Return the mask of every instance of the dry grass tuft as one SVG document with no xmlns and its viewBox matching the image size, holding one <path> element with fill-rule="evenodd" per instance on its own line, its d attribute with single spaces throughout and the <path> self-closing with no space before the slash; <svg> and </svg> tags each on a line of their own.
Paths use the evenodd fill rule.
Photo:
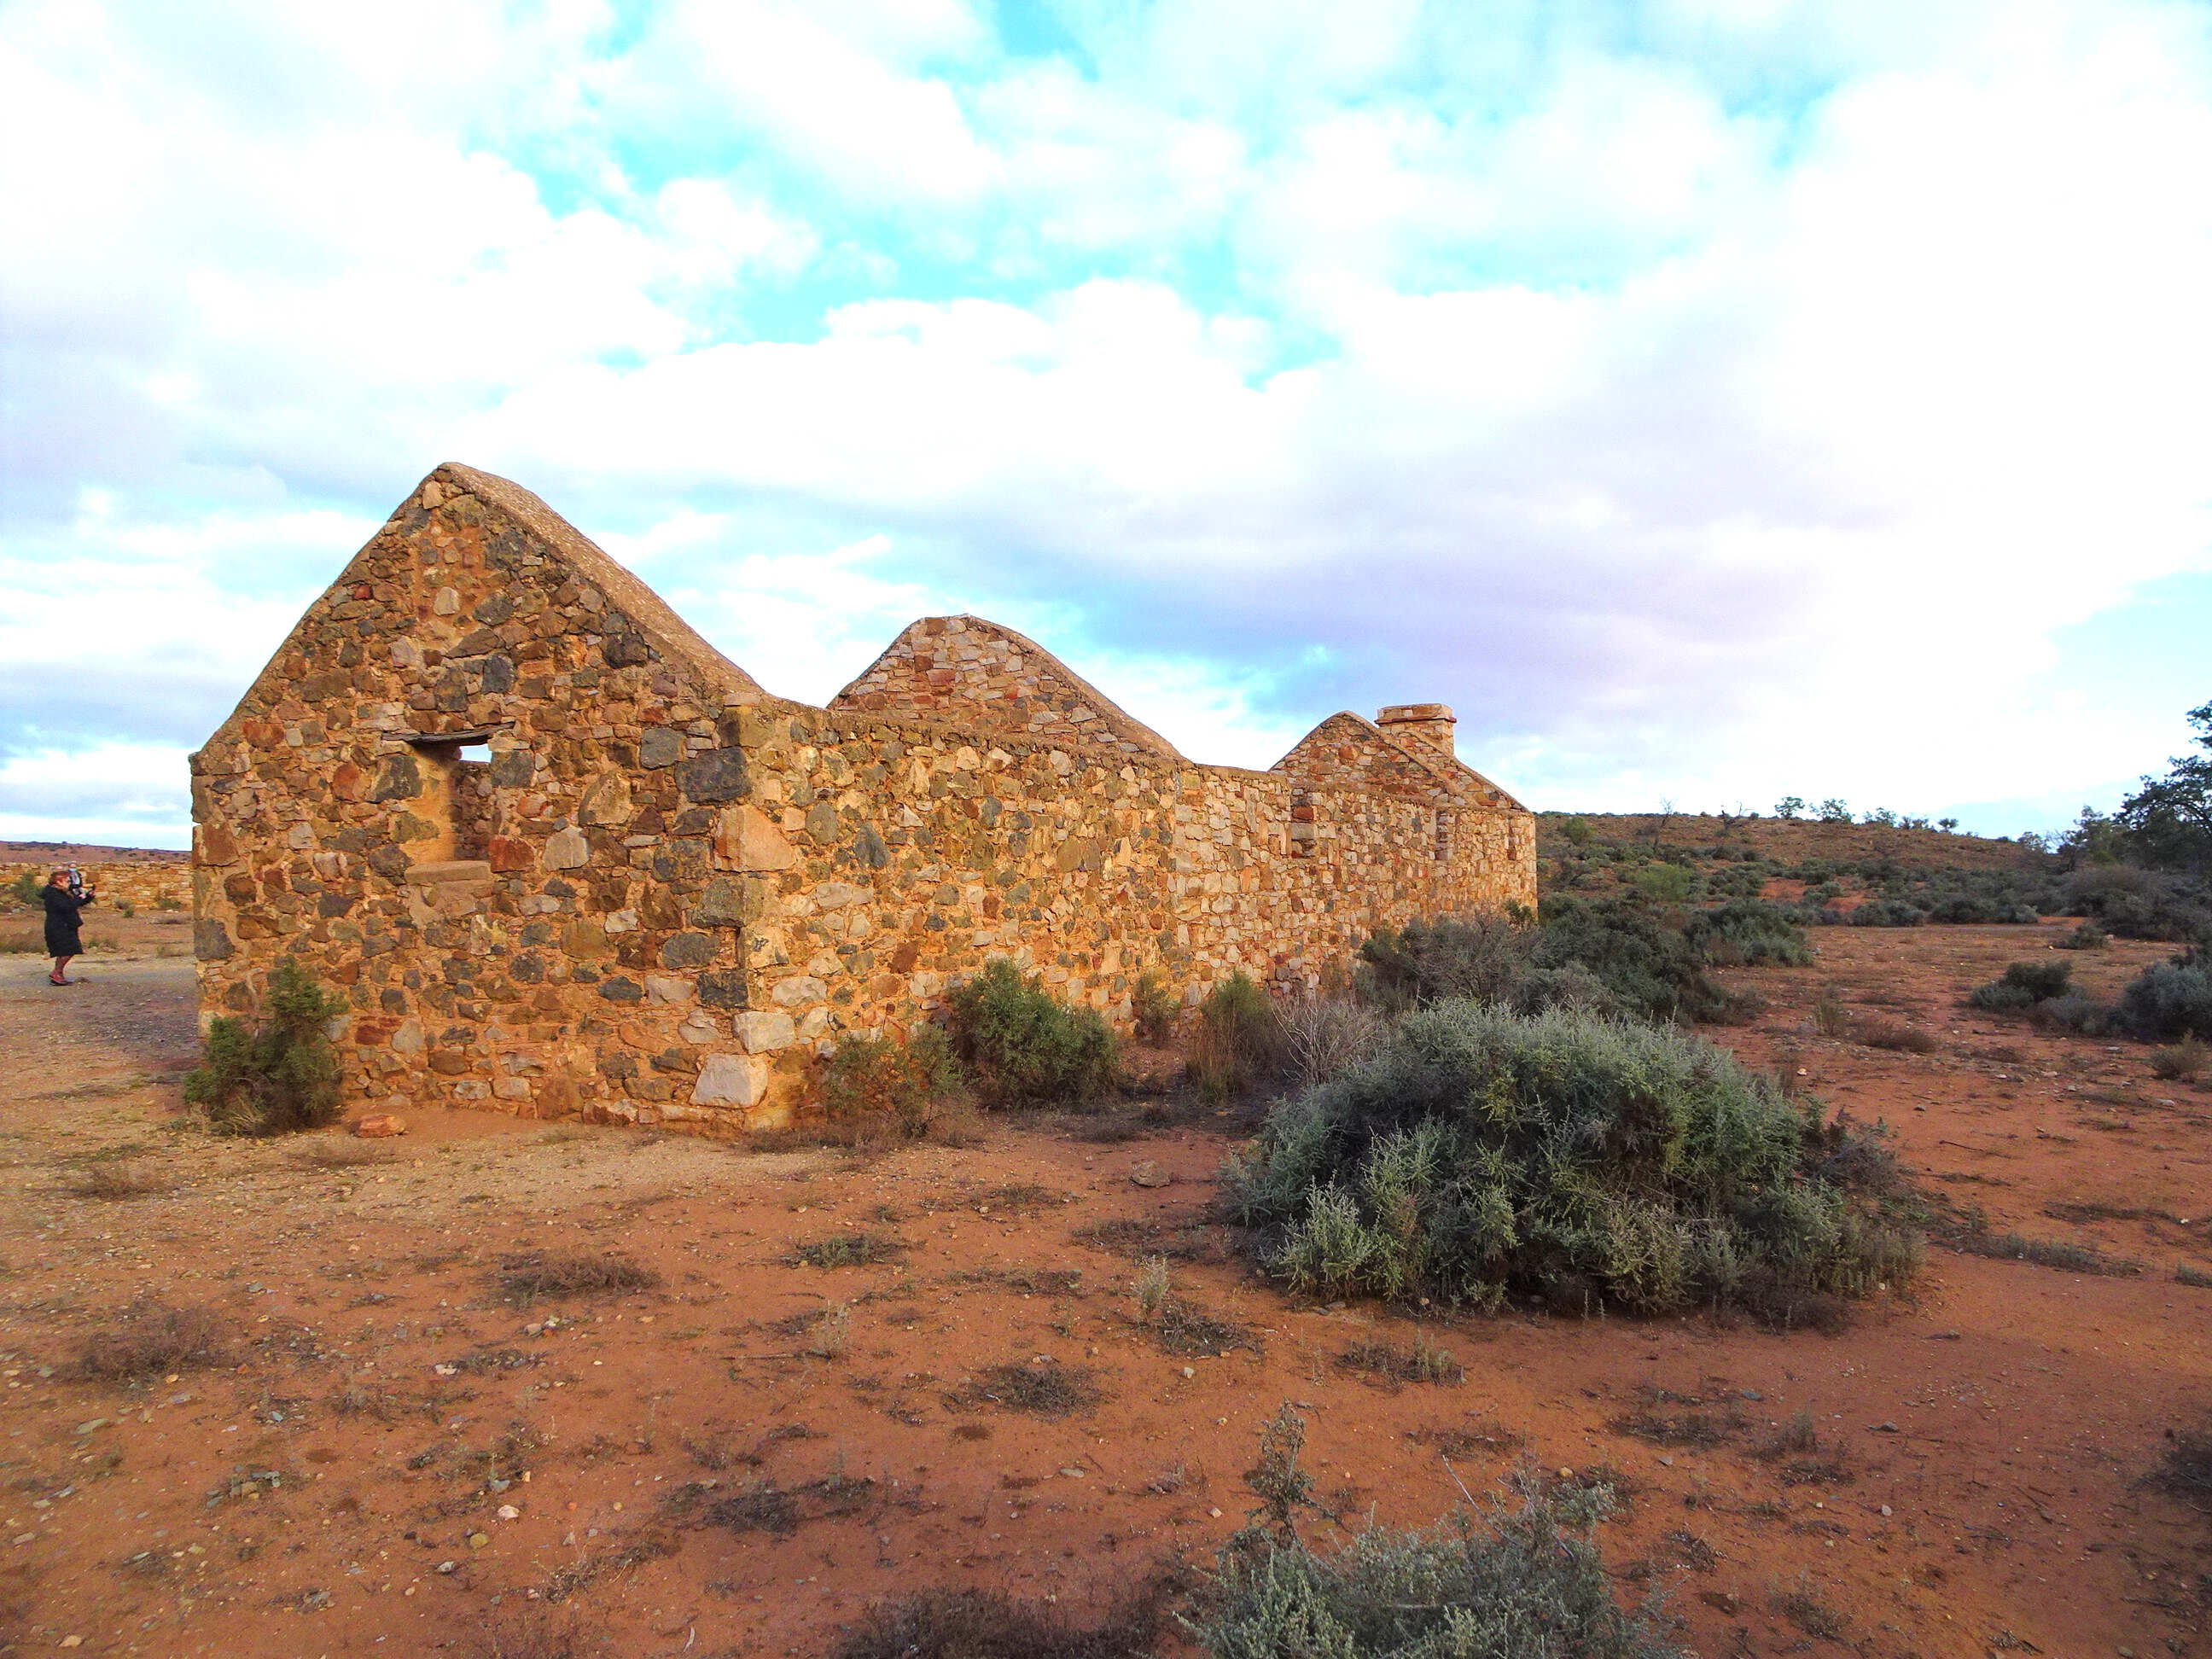
<svg viewBox="0 0 2212 1659">
<path fill-rule="evenodd" d="M 1058 1417 L 1096 1405 L 1104 1397 L 1091 1370 L 1050 1361 L 1040 1364 L 1006 1363 L 988 1367 L 961 1391 L 947 1397 L 946 1405 L 952 1409 L 972 1409 L 983 1404 L 1030 1415 Z"/>
<path fill-rule="evenodd" d="M 1923 1054 L 1936 1052 L 1942 1045 L 1930 1032 L 1901 1020 L 1870 1014 L 1856 1021 L 1852 1034 L 1861 1044 L 1886 1050 Z"/>
<path fill-rule="evenodd" d="M 1172 1355 L 1218 1357 L 1232 1349 L 1240 1348 L 1258 1352 L 1259 1342 L 1249 1330 L 1231 1322 L 1219 1319 L 1191 1304 L 1172 1297 L 1161 1305 L 1152 1326 L 1160 1351 Z"/>
<path fill-rule="evenodd" d="M 292 1160 L 301 1166 L 325 1169 L 345 1169 L 391 1161 L 394 1155 L 389 1149 L 369 1141 L 350 1139 L 319 1139 L 293 1149 Z"/>
<path fill-rule="evenodd" d="M 1610 1425 L 1613 1430 L 1662 1447 L 1709 1449 L 1727 1443 L 1741 1434 L 1747 1425 L 1747 1419 L 1733 1407 L 1724 1412 L 1692 1411 L 1672 1414 L 1649 1407 L 1618 1419 Z"/>
<path fill-rule="evenodd" d="M 177 1183 L 173 1174 L 149 1164 L 104 1159 L 83 1169 L 70 1183 L 68 1190 L 76 1198 L 100 1200 L 119 1200 L 152 1195 L 171 1190 Z"/>
<path fill-rule="evenodd" d="M 842 1358 L 849 1350 L 851 1340 L 851 1316 L 848 1304 L 833 1302 L 820 1309 L 796 1314 L 772 1322 L 769 1328 L 779 1335 L 801 1342 L 799 1353 L 804 1357 L 832 1360 Z"/>
<path fill-rule="evenodd" d="M 228 1328 L 213 1310 L 202 1307 L 178 1309 L 144 1304 L 125 1312 L 118 1324 L 94 1333 L 83 1342 L 77 1364 L 79 1373 L 88 1380 L 125 1382 L 222 1363 Z"/>
<path fill-rule="evenodd" d="M 834 1659 L 1153 1659 L 1168 1634 L 1169 1608 L 1184 1585 L 1182 1573 L 1165 1572 L 1108 1608 L 1095 1624 L 1079 1624 L 1056 1604 L 1018 1600 L 1000 1590 L 935 1588 L 872 1609 L 865 1622 L 836 1650 Z"/>
<path fill-rule="evenodd" d="M 872 1265 L 896 1260 L 910 1248 L 903 1242 L 883 1234 L 864 1231 L 837 1235 L 795 1246 L 789 1261 L 825 1269 L 854 1266 Z"/>
<path fill-rule="evenodd" d="M 2148 1477 L 2146 1483 L 2186 1502 L 2202 1510 L 2212 1510 L 2212 1432 L 2167 1430 L 2167 1442 L 2160 1468 Z"/>
<path fill-rule="evenodd" d="M 1425 1335 L 1417 1334 L 1413 1346 L 1402 1350 L 1378 1339 L 1364 1340 L 1355 1344 L 1335 1361 L 1338 1368 L 1382 1381 L 1395 1388 L 1411 1382 L 1453 1386 L 1465 1382 L 1465 1370 L 1449 1351 L 1431 1345 Z"/>
<path fill-rule="evenodd" d="M 1771 1596 L 1773 1609 L 1809 1638 L 1841 1641 L 1846 1638 L 1849 1628 L 1842 1614 L 1828 1605 L 1813 1586 L 1808 1577 L 1802 1577 L 1796 1585 L 1778 1589 Z"/>
<path fill-rule="evenodd" d="M 495 1611 L 472 1640 L 473 1659 L 581 1659 L 599 1644 L 586 1637 L 580 1613 L 572 1609 L 563 1614 L 548 1607 L 518 1601 Z"/>
<path fill-rule="evenodd" d="M 1837 989 L 1832 986 L 1822 988 L 1813 1007 L 1814 1024 L 1822 1036 L 1841 1037 L 1848 1033 L 1850 1023 L 1849 1012 Z"/>
<path fill-rule="evenodd" d="M 2156 1050 L 2152 1057 L 2152 1069 L 2158 1077 L 2170 1080 L 2193 1080 L 2212 1068 L 2212 1045 L 2191 1035 L 2171 1046 Z"/>
<path fill-rule="evenodd" d="M 1070 1237 L 1076 1243 L 1136 1261 L 1157 1255 L 1173 1262 L 1212 1262 L 1225 1259 L 1225 1251 L 1204 1223 L 1190 1223 L 1171 1227 L 1152 1220 L 1115 1217 L 1077 1229 Z"/>
<path fill-rule="evenodd" d="M 662 1282 L 657 1273 L 619 1257 L 584 1253 L 565 1254 L 535 1252 L 505 1261 L 494 1280 L 506 1297 L 525 1307 L 540 1299 L 562 1296 L 626 1293 L 658 1288 Z"/>
<path fill-rule="evenodd" d="M 1407 1431 L 1405 1437 L 1413 1443 L 1433 1450 L 1447 1459 L 1465 1459 L 1479 1455 L 1493 1455 L 1518 1451 L 1528 1443 L 1525 1434 L 1494 1422 L 1479 1420 L 1474 1425 L 1416 1428 Z"/>
<path fill-rule="evenodd" d="M 548 1575 L 538 1593 L 542 1601 L 554 1606 L 609 1577 L 623 1575 L 645 1564 L 675 1555 L 680 1547 L 676 1540 L 664 1533 L 653 1530 L 620 1546 L 593 1554 L 585 1555 Z M 563 1659 L 556 1653 L 547 1659 Z"/>
<path fill-rule="evenodd" d="M 1167 1304 L 1172 1287 L 1170 1265 L 1165 1256 L 1157 1255 L 1146 1258 L 1133 1287 L 1140 1316 L 1146 1320 L 1155 1318 Z"/>
<path fill-rule="evenodd" d="M 1822 1447 L 1811 1413 L 1802 1410 L 1753 1450 L 1753 1457 L 1778 1466 L 1780 1479 L 1785 1486 L 1847 1483 L 1855 1478 L 1840 1446 Z"/>
<path fill-rule="evenodd" d="M 2105 1277 L 2135 1276 L 2142 1272 L 2141 1263 L 2109 1256 L 2091 1247 L 2059 1241 L 2027 1237 L 2014 1232 L 1993 1233 L 1984 1231 L 1971 1231 L 1954 1234 L 1943 1241 L 1958 1252 L 1994 1259 L 2020 1261 L 2058 1270 Z"/>
</svg>

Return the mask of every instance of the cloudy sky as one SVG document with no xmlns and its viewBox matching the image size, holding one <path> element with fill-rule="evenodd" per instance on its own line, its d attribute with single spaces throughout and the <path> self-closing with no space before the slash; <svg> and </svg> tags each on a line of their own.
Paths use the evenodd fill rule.
<svg viewBox="0 0 2212 1659">
<path fill-rule="evenodd" d="M 696 4 L 0 1 L 0 836 L 183 844 L 184 757 L 224 715 L 292 621 L 422 472 L 451 458 L 519 479 L 635 569 L 773 691 L 824 700 L 915 615 L 972 610 L 1034 634 L 1195 757 L 1263 765 L 1332 710 L 1440 698 L 1458 708 L 1462 754 L 1540 808 L 1766 807 L 1784 792 L 1962 819 L 1990 833 L 2060 823 L 2185 746 L 2183 710 L 2212 696 L 2212 17 L 2205 0 L 1529 0 L 1419 5 L 1389 0 L 700 0 Z"/>
</svg>

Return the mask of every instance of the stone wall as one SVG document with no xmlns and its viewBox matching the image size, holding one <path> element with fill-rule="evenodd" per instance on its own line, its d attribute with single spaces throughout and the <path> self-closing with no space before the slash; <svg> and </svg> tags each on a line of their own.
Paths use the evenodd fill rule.
<svg viewBox="0 0 2212 1659">
<path fill-rule="evenodd" d="M 314 606 L 194 763 L 194 924 L 204 1015 L 254 1011 L 275 964 L 289 956 L 344 994 L 352 1011 L 340 1040 L 350 1096 L 386 1107 L 428 1099 L 729 1129 L 775 1120 L 807 1097 L 820 1058 L 846 1032 L 900 1034 L 938 1013 L 950 988 L 994 956 L 1009 956 L 1126 1027 L 1136 975 L 1157 966 L 1191 1000 L 1238 968 L 1285 992 L 1312 986 L 1376 927 L 1426 914 L 1534 902 L 1533 819 L 1492 804 L 1443 763 L 1415 763 L 1358 720 L 1264 774 L 1187 762 L 1021 637 L 969 618 L 902 635 L 905 655 L 830 710 L 773 699 L 541 503 L 507 482 L 451 465 L 432 475 Z M 937 690 L 945 639 L 1010 692 L 981 719 L 923 717 L 915 689 Z M 932 716 L 969 714 L 957 698 L 927 704 Z"/>
<path fill-rule="evenodd" d="M 908 626 L 871 667 L 831 701 L 833 711 L 877 713 L 954 722 L 975 731 L 1103 747 L 1130 755 L 1181 758 L 1164 738 L 1133 720 L 1052 654 L 1017 632 L 975 617 L 923 618 Z"/>
</svg>

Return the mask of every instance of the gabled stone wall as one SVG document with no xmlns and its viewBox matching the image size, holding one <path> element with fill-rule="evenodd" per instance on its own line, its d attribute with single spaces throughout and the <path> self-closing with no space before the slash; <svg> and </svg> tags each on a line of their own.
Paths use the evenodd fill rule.
<svg viewBox="0 0 2212 1659">
<path fill-rule="evenodd" d="M 1079 744 L 1173 760 L 1181 758 L 1166 739 L 1133 720 L 1051 653 L 1016 632 L 976 617 L 926 617 L 908 626 L 880 657 L 830 703 L 832 711 L 872 713 L 947 721 L 978 732 Z"/>
<path fill-rule="evenodd" d="M 890 707 L 811 708 L 770 697 L 535 498 L 504 481 L 451 465 L 431 475 L 307 615 L 194 763 L 194 923 L 204 1015 L 253 1012 L 276 964 L 289 956 L 344 994 L 351 1010 L 340 1040 L 350 1096 L 390 1107 L 424 1099 L 729 1129 L 774 1120 L 807 1097 L 821 1055 L 849 1031 L 901 1034 L 938 1013 L 951 985 L 1001 954 L 1127 1026 L 1136 975 L 1156 965 L 1191 999 L 1239 968 L 1287 993 L 1313 986 L 1375 928 L 1423 915 L 1534 902 L 1533 819 L 1487 805 L 1440 760 L 1411 758 L 1358 721 L 1262 774 L 1185 761 L 1019 636 L 972 619 L 922 640 L 974 634 L 989 647 L 968 660 L 1025 675 L 1027 689 L 991 715 L 963 722 L 917 714 L 889 670 L 875 684 Z M 933 716 L 968 713 L 957 698 L 929 705 Z M 1060 720 L 1109 740 L 1070 738 Z"/>
</svg>

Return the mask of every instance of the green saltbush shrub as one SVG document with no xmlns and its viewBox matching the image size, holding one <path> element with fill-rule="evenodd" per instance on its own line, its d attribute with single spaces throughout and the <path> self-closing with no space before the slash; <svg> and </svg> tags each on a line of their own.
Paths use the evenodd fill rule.
<svg viewBox="0 0 2212 1659">
<path fill-rule="evenodd" d="M 1903 899 L 1878 897 L 1866 900 L 1850 910 L 1844 918 L 1850 926 L 1899 927 L 1918 926 L 1929 920 L 1929 913 Z"/>
<path fill-rule="evenodd" d="M 1790 966 L 1808 966 L 1814 958 L 1803 933 L 1783 908 L 1753 896 L 1692 915 L 1685 927 L 1686 938 L 1708 963 L 1724 966 L 1771 964 Z"/>
<path fill-rule="evenodd" d="M 1449 1001 L 1407 1016 L 1367 1063 L 1274 1108 L 1255 1143 L 1226 1170 L 1226 1189 L 1271 1272 L 1304 1292 L 1497 1306 L 1510 1297 L 1540 1301 L 1564 1311 L 1614 1305 L 1653 1313 L 1704 1303 L 1739 1305 L 1781 1323 L 1835 1314 L 1834 1300 L 1908 1279 L 1917 1266 L 1917 1238 L 1886 1224 L 1838 1155 L 1839 1135 L 1720 1049 L 1683 1032 L 1563 1011 L 1525 1017 L 1500 1007 Z"/>
<path fill-rule="evenodd" d="M 1239 1095 L 1264 1076 L 1281 1066 L 1284 1056 L 1284 1030 L 1265 990 L 1240 969 L 1216 985 L 1200 1003 L 1188 1060 L 1188 1072 L 1206 1099 L 1216 1101 Z"/>
<path fill-rule="evenodd" d="M 1093 1009 L 1069 1007 L 1053 998 L 1036 979 L 1024 977 L 1012 962 L 1001 957 L 955 990 L 950 999 L 955 1051 L 977 1079 L 987 1103 L 998 1107 L 1048 1104 L 1080 1104 L 1096 1098 L 1113 1087 L 1118 1071 L 1114 1039 L 1102 1016 Z"/>
<path fill-rule="evenodd" d="M 1248 1524 L 1222 1550 L 1212 1583 L 1185 1624 L 1212 1659 L 1688 1659 L 1666 1640 L 1669 1623 L 1656 1597 L 1630 1609 L 1617 1604 L 1595 1529 L 1618 1508 L 1610 1488 L 1553 1485 L 1530 1473 L 1516 1480 L 1518 1503 L 1498 1498 L 1484 1510 L 1464 1507 L 1428 1531 L 1370 1525 L 1328 1555 L 1308 1547 L 1286 1520 L 1290 1506 L 1272 1502 L 1270 1490 L 1289 1486 L 1281 1471 L 1269 1471 L 1267 1482 L 1253 1481 L 1279 1518 L 1273 1528 Z"/>
<path fill-rule="evenodd" d="M 1357 982 L 1363 998 L 1390 1015 L 1449 999 L 1499 1004 L 1527 1014 L 1557 1007 L 1661 1020 L 1738 1022 L 1753 1006 L 1711 981 L 1705 966 L 1810 962 L 1803 934 L 1782 908 L 1756 899 L 1736 900 L 1712 909 L 1686 911 L 1620 900 L 1587 900 L 1554 895 L 1534 925 L 1491 917 L 1415 921 L 1401 931 L 1382 930 L 1363 945 Z"/>
<path fill-rule="evenodd" d="M 2150 1041 L 2170 1042 L 2189 1036 L 2212 1041 L 2212 959 L 2203 951 L 2190 951 L 2147 969 L 2123 989 L 2118 1006 L 2119 1018 L 2137 1036 Z"/>
<path fill-rule="evenodd" d="M 1698 891 L 1701 884 L 1695 871 L 1673 863 L 1652 863 L 1636 872 L 1629 884 L 1641 897 L 1660 903 L 1680 903 L 1688 902 Z"/>
<path fill-rule="evenodd" d="M 1182 1005 L 1159 968 L 1146 969 L 1137 979 L 1132 992 L 1132 1013 L 1139 1041 L 1158 1046 L 1170 1041 Z"/>
<path fill-rule="evenodd" d="M 1998 980 L 1978 988 L 1968 996 L 1972 1006 L 1991 1012 L 2023 1012 L 2038 1003 L 2063 997 L 2070 992 L 2071 963 L 2064 962 L 2014 962 Z"/>
<path fill-rule="evenodd" d="M 1709 959 L 1700 939 L 1693 939 L 1679 913 L 1662 911 L 1631 902 L 1568 900 L 1547 902 L 1531 952 L 1534 966 L 1558 969 L 1577 964 L 1602 985 L 1613 1006 L 1641 1018 L 1672 1021 L 1725 1021 L 1739 1018 L 1741 1005 L 1705 972 Z M 1525 996 L 1513 1000 L 1525 1012 L 1549 1005 Z"/>
<path fill-rule="evenodd" d="M 2064 908 L 2094 920 L 2110 933 L 2122 938 L 2188 942 L 2212 938 L 2212 900 L 2201 884 L 2179 875 L 2124 866 L 2100 866 L 2075 872 L 2063 884 Z"/>
<path fill-rule="evenodd" d="M 887 1132 L 908 1139 L 925 1138 L 957 1103 L 963 1092 L 961 1071 L 945 1032 L 934 1025 L 918 1027 L 906 1042 L 851 1035 L 842 1040 L 824 1069 L 820 1089 L 824 1114 L 832 1127 L 859 1139 Z"/>
<path fill-rule="evenodd" d="M 347 1012 L 343 999 L 325 992 L 295 962 L 287 958 L 270 975 L 265 1017 L 258 1030 L 225 1015 L 212 1021 L 201 1064 L 185 1075 L 185 1100 L 200 1110 L 211 1131 L 226 1135 L 267 1136 L 329 1126 L 342 1115 L 337 1057 L 327 1031 L 329 1022 Z"/>
<path fill-rule="evenodd" d="M 1486 1002 L 1510 1001 L 1528 965 L 1531 948 L 1527 929 L 1499 916 L 1413 921 L 1402 931 L 1382 928 L 1364 943 L 1355 975 L 1362 999 L 1392 1015 L 1439 1000 L 1458 998 Z"/>
<path fill-rule="evenodd" d="M 2099 1037 L 2113 1033 L 2123 1026 L 2112 1006 L 2075 988 L 2061 996 L 2035 1003 L 2027 1012 L 2030 1024 L 2049 1033 L 2068 1032 Z"/>
</svg>

